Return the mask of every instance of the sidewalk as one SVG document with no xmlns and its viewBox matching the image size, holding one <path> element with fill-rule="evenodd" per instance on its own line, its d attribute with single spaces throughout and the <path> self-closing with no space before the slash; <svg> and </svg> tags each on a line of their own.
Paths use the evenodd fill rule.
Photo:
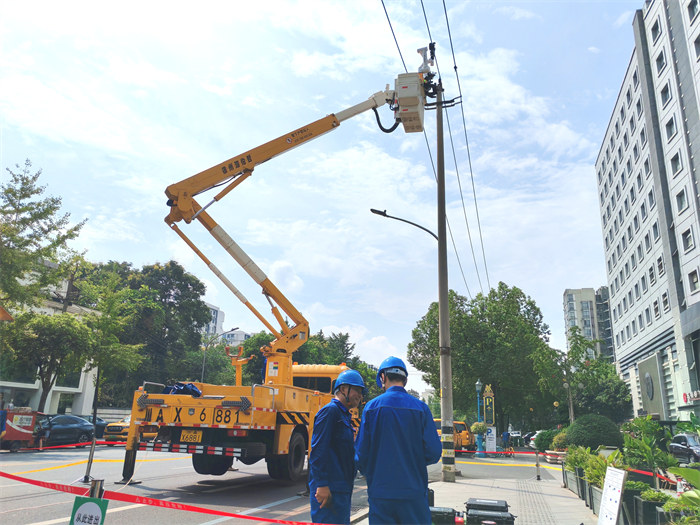
<svg viewBox="0 0 700 525">
<path fill-rule="evenodd" d="M 476 498 L 507 501 L 510 507 L 509 512 L 516 516 L 515 523 L 521 525 L 594 525 L 598 523 L 598 517 L 573 493 L 562 486 L 561 476 L 554 476 L 554 479 L 543 479 L 538 481 L 535 477 L 526 480 L 506 479 L 473 479 L 457 476 L 455 484 L 441 481 L 431 481 L 428 486 L 434 491 L 436 507 L 448 507 L 464 513 L 466 501 L 470 498 Z M 365 525 L 369 523 L 367 517 L 368 507 L 355 508 L 350 522 Z M 353 501 L 353 507 L 357 502 Z"/>
</svg>

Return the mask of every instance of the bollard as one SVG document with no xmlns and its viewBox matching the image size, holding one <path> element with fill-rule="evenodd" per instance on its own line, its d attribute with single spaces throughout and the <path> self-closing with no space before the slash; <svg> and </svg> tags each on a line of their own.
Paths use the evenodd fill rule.
<svg viewBox="0 0 700 525">
<path fill-rule="evenodd" d="M 89 495 L 90 498 L 102 498 L 104 492 L 103 485 L 105 480 L 92 479 L 91 484 Z"/>
<path fill-rule="evenodd" d="M 536 462 L 537 476 L 536 478 L 538 481 L 541 480 L 540 471 L 540 466 L 539 451 L 536 451 L 535 454 L 536 458 Z"/>
</svg>

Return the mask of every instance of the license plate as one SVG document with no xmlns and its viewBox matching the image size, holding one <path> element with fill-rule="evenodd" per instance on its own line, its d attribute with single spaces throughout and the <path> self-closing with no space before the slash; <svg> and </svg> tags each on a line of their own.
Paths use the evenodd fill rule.
<svg viewBox="0 0 700 525">
<path fill-rule="evenodd" d="M 184 443 L 198 443 L 202 441 L 202 430 L 192 430 L 182 429 L 181 434 L 180 441 Z"/>
</svg>

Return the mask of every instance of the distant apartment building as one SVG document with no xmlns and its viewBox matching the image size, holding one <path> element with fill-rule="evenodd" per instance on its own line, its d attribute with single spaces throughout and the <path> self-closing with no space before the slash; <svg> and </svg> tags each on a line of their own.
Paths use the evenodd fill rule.
<svg viewBox="0 0 700 525">
<path fill-rule="evenodd" d="M 206 335 L 211 336 L 222 333 L 224 331 L 223 326 L 224 322 L 225 314 L 220 308 L 209 303 L 205 302 L 205 305 L 209 308 L 211 315 L 211 321 L 201 330 Z"/>
<path fill-rule="evenodd" d="M 657 414 L 663 419 L 688 419 L 691 412 L 700 413 L 700 247 L 699 192 L 696 160 L 700 151 L 700 0 L 649 0 L 634 14 L 633 29 L 635 46 L 596 161 L 596 169 L 616 363 L 621 377 L 630 385 L 636 414 Z"/>
<path fill-rule="evenodd" d="M 612 361 L 614 357 L 614 350 L 611 337 L 608 298 L 608 287 L 602 287 L 597 290 L 592 288 L 572 289 L 565 289 L 563 300 L 566 333 L 568 334 L 570 329 L 576 326 L 580 328 L 580 333 L 589 340 L 600 340 L 595 346 L 595 350 L 590 351 L 590 358 L 602 358 Z M 568 337 L 567 339 L 567 351 L 569 348 Z"/>
</svg>

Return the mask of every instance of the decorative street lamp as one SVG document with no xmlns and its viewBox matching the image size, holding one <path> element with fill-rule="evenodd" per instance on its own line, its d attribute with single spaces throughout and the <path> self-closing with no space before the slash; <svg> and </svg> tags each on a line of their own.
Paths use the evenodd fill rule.
<svg viewBox="0 0 700 525">
<path fill-rule="evenodd" d="M 475 385 L 477 396 L 477 421 L 482 423 L 481 406 L 481 394 L 482 384 L 478 378 Z M 477 457 L 485 457 L 484 451 L 483 440 L 483 435 L 478 433 L 477 438 Z"/>
<path fill-rule="evenodd" d="M 205 342 L 204 346 L 202 347 L 203 351 L 203 357 L 201 377 L 200 382 L 204 383 L 204 375 L 206 355 L 208 349 L 211 344 L 221 337 L 238 329 L 238 326 L 227 331 L 220 333 L 221 334 L 216 334 Z"/>
</svg>

